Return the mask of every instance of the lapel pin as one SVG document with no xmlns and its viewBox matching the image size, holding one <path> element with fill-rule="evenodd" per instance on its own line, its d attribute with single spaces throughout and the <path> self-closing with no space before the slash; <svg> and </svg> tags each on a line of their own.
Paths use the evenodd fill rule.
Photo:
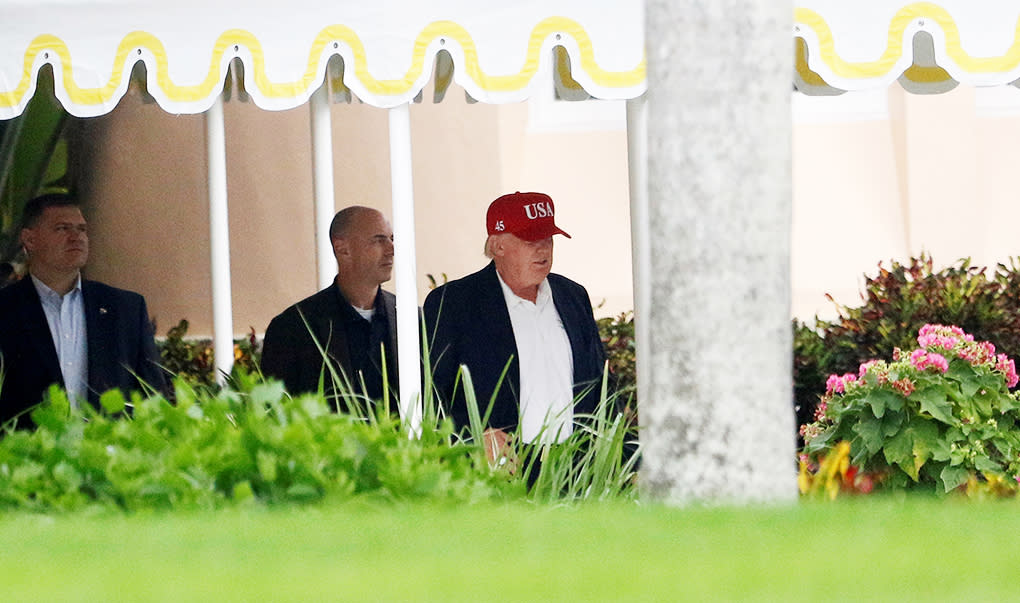
<svg viewBox="0 0 1020 603">
<path fill-rule="evenodd" d="M 99 313 L 102 314 L 107 314 L 108 312 L 108 310 L 104 307 L 100 307 L 99 309 Z"/>
</svg>

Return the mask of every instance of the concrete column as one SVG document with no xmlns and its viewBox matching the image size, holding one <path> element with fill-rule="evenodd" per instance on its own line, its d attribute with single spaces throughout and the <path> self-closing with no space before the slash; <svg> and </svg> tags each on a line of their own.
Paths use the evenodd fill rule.
<svg viewBox="0 0 1020 603">
<path fill-rule="evenodd" d="M 791 169 L 792 5 L 788 2 L 761 2 L 757 0 L 647 0 L 649 225 L 651 256 L 650 359 L 641 363 L 649 390 L 641 394 L 640 405 L 644 458 L 639 477 L 645 496 L 670 503 L 707 502 L 795 501 L 795 426 L 792 398 L 790 299 Z"/>
</svg>

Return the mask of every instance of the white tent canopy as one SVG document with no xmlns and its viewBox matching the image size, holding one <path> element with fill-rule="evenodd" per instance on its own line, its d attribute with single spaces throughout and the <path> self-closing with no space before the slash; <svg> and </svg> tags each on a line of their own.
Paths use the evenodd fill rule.
<svg viewBox="0 0 1020 603">
<path fill-rule="evenodd" d="M 293 0 L 287 3 L 114 0 L 101 3 L 40 0 L 0 0 L 0 120 L 18 115 L 34 92 L 36 73 L 45 63 L 54 67 L 56 96 L 72 115 L 95 116 L 111 111 L 126 91 L 134 64 L 141 61 L 146 67 L 148 92 L 170 113 L 202 113 L 211 107 L 221 91 L 230 60 L 243 61 L 245 89 L 259 107 L 271 110 L 289 109 L 306 103 L 321 84 L 331 56 L 343 58 L 342 83 L 336 82 L 334 92 L 349 89 L 360 101 L 388 109 L 414 100 L 433 76 L 437 55 L 444 51 L 435 76 L 442 90 L 452 79 L 477 101 L 488 103 L 518 102 L 527 99 L 536 77 L 549 76 L 558 66 L 566 87 L 578 87 L 601 99 L 629 99 L 644 91 L 643 14 L 639 0 L 537 0 L 508 3 L 488 0 L 441 0 L 414 2 L 400 0 L 352 1 Z M 554 62 L 553 46 L 562 47 L 570 62 Z"/>
<path fill-rule="evenodd" d="M 889 0 L 797 0 L 794 15 L 794 35 L 796 39 L 796 59 L 795 82 L 798 89 L 806 94 L 837 94 L 843 91 L 883 88 L 898 80 L 910 93 L 943 93 L 961 83 L 977 86 L 1016 85 L 1020 76 L 1020 4 L 1014 0 L 939 0 L 935 2 L 909 2 Z"/>
</svg>

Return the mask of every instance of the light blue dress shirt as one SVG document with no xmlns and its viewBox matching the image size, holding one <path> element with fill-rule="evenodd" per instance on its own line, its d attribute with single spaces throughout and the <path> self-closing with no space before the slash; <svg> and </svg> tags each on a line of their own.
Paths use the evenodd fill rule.
<svg viewBox="0 0 1020 603">
<path fill-rule="evenodd" d="M 73 289 L 62 296 L 33 276 L 32 281 L 39 295 L 56 351 L 68 397 L 72 405 L 77 407 L 80 401 L 86 401 L 88 377 L 86 324 L 80 274 Z"/>
</svg>

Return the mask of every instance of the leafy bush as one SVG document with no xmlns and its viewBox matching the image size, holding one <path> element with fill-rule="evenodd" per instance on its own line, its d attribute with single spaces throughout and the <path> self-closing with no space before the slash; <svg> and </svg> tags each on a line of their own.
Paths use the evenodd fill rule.
<svg viewBox="0 0 1020 603">
<path fill-rule="evenodd" d="M 155 508 L 205 509 L 255 501 L 271 504 L 343 501 L 362 494 L 386 500 L 411 499 L 470 501 L 523 495 L 523 487 L 494 472 L 477 470 L 473 447 L 453 441 L 449 421 L 424 427 L 419 438 L 413 439 L 383 411 L 367 420 L 332 411 L 324 398 L 312 395 L 290 398 L 279 382 L 243 377 L 241 389 L 227 386 L 215 392 L 210 388 L 193 388 L 187 379 L 176 379 L 176 406 L 159 396 L 132 398 L 133 413 L 125 415 L 126 401 L 116 389 L 102 396 L 103 413 L 85 405 L 80 412 L 70 410 L 65 394 L 57 387 L 50 388 L 49 401 L 32 411 L 37 430 L 7 432 L 0 441 L 0 507 L 43 511 L 73 510 L 96 505 L 132 510 Z"/>
<path fill-rule="evenodd" d="M 614 375 L 617 389 L 623 397 L 636 397 L 636 368 L 635 335 L 633 312 L 628 310 L 614 317 L 607 317 L 601 318 L 596 321 L 602 341 L 606 351 L 610 372 Z"/>
<path fill-rule="evenodd" d="M 833 467 L 839 467 L 846 483 L 848 466 L 856 468 L 849 481 L 856 486 L 857 468 L 863 481 L 886 488 L 920 488 L 946 493 L 977 479 L 992 483 L 1016 483 L 1020 475 L 1020 397 L 1008 390 L 1019 382 L 1013 360 L 996 350 L 990 342 L 980 342 L 956 326 L 926 325 L 919 330 L 916 348 L 909 352 L 894 349 L 891 362 L 872 360 L 860 365 L 858 372 L 830 376 L 814 421 L 801 427 L 805 443 L 803 463 L 810 463 L 811 455 L 828 457 L 833 448 L 848 452 L 847 459 L 827 458 L 825 490 L 832 492 Z"/>
<path fill-rule="evenodd" d="M 515 440 L 516 454 L 527 467 L 541 455 L 542 464 L 529 491 L 526 472 L 488 465 L 481 428 L 454 434 L 452 421 L 427 401 L 419 437 L 409 439 L 406 426 L 389 414 L 387 400 L 368 404 L 361 416 L 332 411 L 333 403 L 321 395 L 289 396 L 279 382 L 238 370 L 223 388 L 194 384 L 183 375 L 174 380 L 174 405 L 162 396 L 134 394 L 129 402 L 116 390 L 101 395 L 102 413 L 87 405 L 72 411 L 64 392 L 54 385 L 47 394 L 47 401 L 32 411 L 35 431 L 7 430 L 0 439 L 0 508 L 49 512 L 107 506 L 130 511 L 155 508 L 208 509 L 240 504 L 293 504 L 342 502 L 358 496 L 387 501 L 423 499 L 453 502 L 523 498 L 552 501 L 626 499 L 635 494 L 633 434 L 603 385 L 601 404 L 594 417 L 579 417 L 583 423 L 564 443 L 550 447 L 523 447 Z M 331 375 L 342 394 L 347 396 L 337 374 Z"/>
<path fill-rule="evenodd" d="M 1011 357 L 1020 355 L 1020 269 L 1012 258 L 1008 264 L 998 264 L 994 274 L 988 276 L 986 268 L 972 266 L 969 259 L 962 259 L 952 266 L 934 272 L 931 256 L 923 254 L 905 264 L 892 261 L 888 269 L 879 263 L 877 276 L 866 276 L 861 307 L 844 306 L 833 301 L 840 316 L 834 321 L 815 320 L 813 325 L 794 320 L 794 393 L 799 425 L 811 420 L 828 375 L 856 371 L 860 364 L 874 358 L 890 358 L 895 348 L 905 349 L 914 345 L 914 337 L 920 327 L 926 324 L 956 325 L 978 339 L 993 342 L 999 351 Z"/>
<path fill-rule="evenodd" d="M 216 381 L 213 342 L 207 339 L 191 340 L 185 338 L 190 323 L 183 318 L 177 325 L 168 330 L 166 338 L 158 343 L 162 366 L 176 376 L 185 380 L 192 385 L 214 385 Z M 234 341 L 234 369 L 250 372 L 256 372 L 261 354 L 261 347 L 256 337 L 254 328 L 251 327 L 248 337 Z"/>
</svg>

